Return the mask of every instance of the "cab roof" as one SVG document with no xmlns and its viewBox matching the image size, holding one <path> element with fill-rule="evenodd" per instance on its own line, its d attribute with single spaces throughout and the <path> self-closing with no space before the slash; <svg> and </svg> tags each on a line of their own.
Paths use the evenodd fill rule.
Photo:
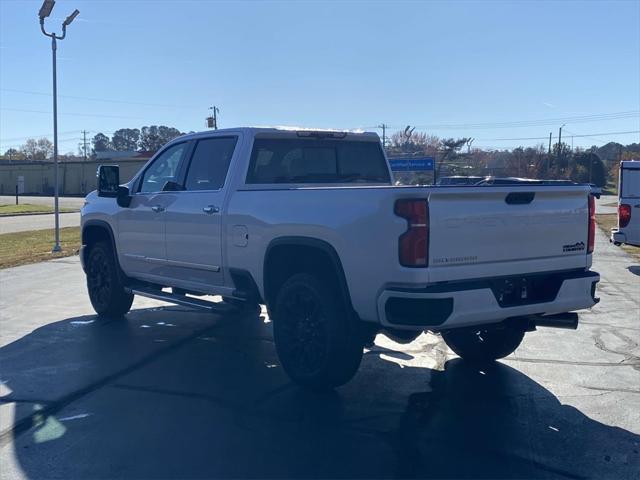
<svg viewBox="0 0 640 480">
<path fill-rule="evenodd" d="M 374 141 L 379 141 L 378 133 L 355 130 L 320 129 L 297 127 L 278 126 L 276 127 L 237 127 L 214 130 L 210 130 L 186 134 L 175 139 L 185 140 L 217 135 L 245 133 L 250 136 L 288 138 L 310 138 L 308 137 L 341 139 L 345 138 Z"/>
</svg>

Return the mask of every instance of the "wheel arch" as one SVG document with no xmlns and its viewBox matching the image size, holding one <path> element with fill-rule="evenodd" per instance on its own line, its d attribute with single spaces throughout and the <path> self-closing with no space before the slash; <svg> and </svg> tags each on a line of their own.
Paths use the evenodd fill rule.
<svg viewBox="0 0 640 480">
<path fill-rule="evenodd" d="M 340 294 L 350 312 L 354 312 L 348 285 L 340 257 L 334 247 L 326 241 L 311 237 L 297 236 L 285 236 L 273 239 L 268 245 L 265 253 L 263 269 L 263 281 L 264 299 L 271 309 L 275 302 L 275 296 L 287 278 L 294 274 L 303 272 L 314 273 L 320 271 L 324 274 L 333 275 Z"/>
<path fill-rule="evenodd" d="M 90 245 L 99 241 L 108 241 L 113 249 L 114 255 L 119 268 L 121 269 L 119 262 L 114 234 L 112 229 L 108 222 L 101 220 L 88 220 L 82 225 L 81 238 L 82 247 L 81 252 L 83 266 L 86 262 L 88 253 L 90 249 Z"/>
</svg>

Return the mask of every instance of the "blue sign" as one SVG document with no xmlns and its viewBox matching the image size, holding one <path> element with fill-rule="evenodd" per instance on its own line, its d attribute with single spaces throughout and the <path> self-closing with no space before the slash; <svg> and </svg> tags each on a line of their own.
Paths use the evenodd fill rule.
<svg viewBox="0 0 640 480">
<path fill-rule="evenodd" d="M 435 162 L 433 157 L 422 157 L 418 158 L 394 158 L 389 159 L 390 166 L 393 171 L 400 172 L 407 171 L 405 172 L 414 171 L 433 171 Z"/>
</svg>

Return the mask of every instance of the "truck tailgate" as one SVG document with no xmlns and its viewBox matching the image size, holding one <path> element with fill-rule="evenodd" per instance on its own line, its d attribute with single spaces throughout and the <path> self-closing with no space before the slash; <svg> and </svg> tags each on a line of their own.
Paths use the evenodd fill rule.
<svg viewBox="0 0 640 480">
<path fill-rule="evenodd" d="M 443 188 L 431 190 L 429 197 L 429 281 L 444 281 L 526 273 L 530 272 L 574 269 L 587 267 L 590 260 L 587 255 L 588 229 L 588 186 L 484 186 L 478 187 Z"/>
</svg>

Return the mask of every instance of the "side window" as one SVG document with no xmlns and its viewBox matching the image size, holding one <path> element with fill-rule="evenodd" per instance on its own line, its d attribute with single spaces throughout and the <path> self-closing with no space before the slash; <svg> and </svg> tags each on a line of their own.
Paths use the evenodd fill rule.
<svg viewBox="0 0 640 480">
<path fill-rule="evenodd" d="M 186 177 L 185 186 L 185 190 L 219 190 L 224 184 L 229 166 L 237 141 L 237 137 L 218 137 L 203 139 L 198 141 L 194 150 Z"/>
<path fill-rule="evenodd" d="M 164 151 L 147 169 L 144 174 L 139 192 L 157 192 L 162 191 L 165 184 L 169 181 L 177 182 L 178 169 L 181 159 L 187 147 L 187 143 L 185 142 L 173 146 Z"/>
</svg>

